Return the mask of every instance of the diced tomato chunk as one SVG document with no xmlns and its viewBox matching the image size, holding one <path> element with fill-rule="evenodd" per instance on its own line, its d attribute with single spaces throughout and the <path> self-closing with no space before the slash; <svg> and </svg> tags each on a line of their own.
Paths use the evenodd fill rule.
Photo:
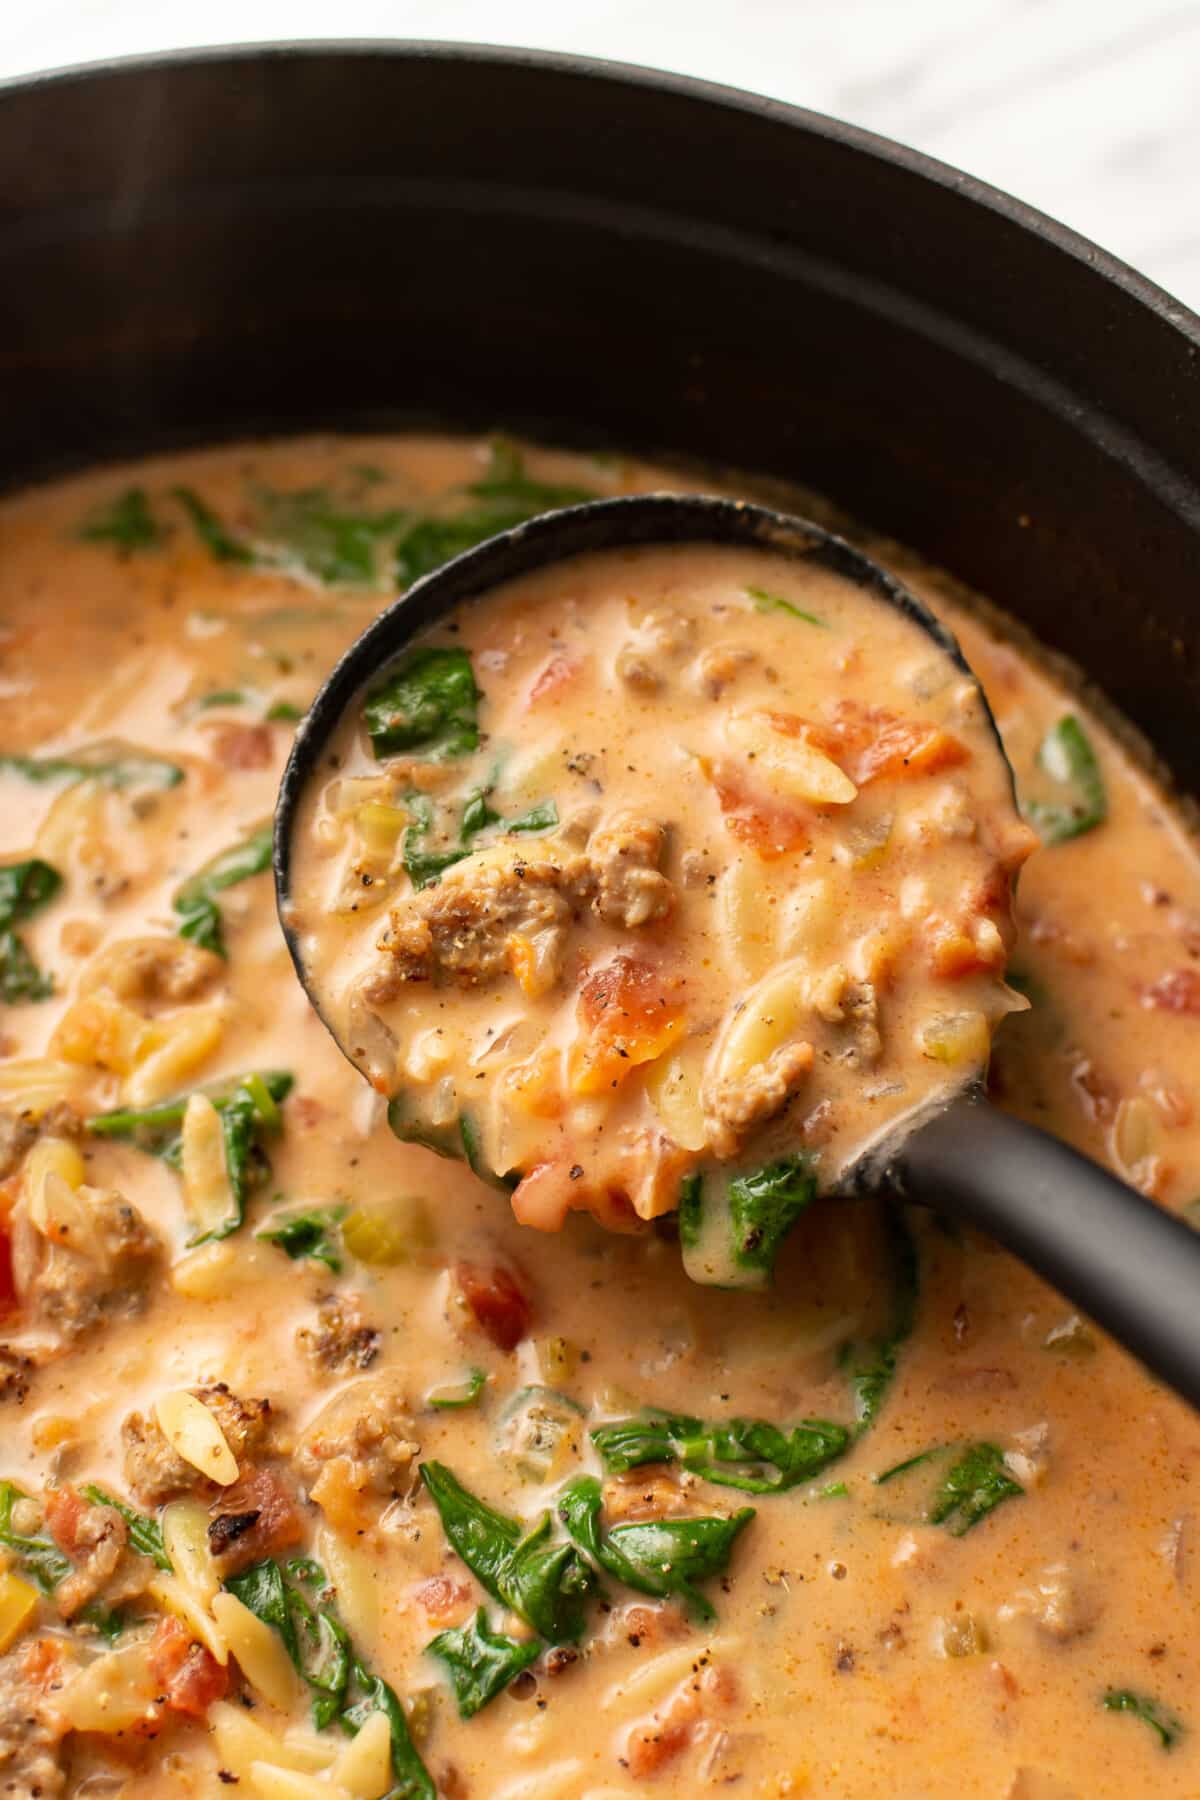
<svg viewBox="0 0 1200 1800">
<path fill-rule="evenodd" d="M 221 1492 L 219 1512 L 215 1512 L 208 1528 L 209 1545 L 224 1575 L 231 1574 L 301 1543 L 305 1527 L 292 1489 L 275 1471 L 266 1468 L 244 1467 L 238 1481 Z"/>
<path fill-rule="evenodd" d="M 532 682 L 525 705 L 530 708 L 542 702 L 556 698 L 575 681 L 583 668 L 583 659 L 560 652 L 549 658 Z"/>
<path fill-rule="evenodd" d="M 69 1555 L 75 1554 L 79 1547 L 79 1531 L 89 1507 L 76 1490 L 68 1486 L 47 1489 L 45 1500 L 45 1518 L 50 1532 L 59 1548 Z"/>
<path fill-rule="evenodd" d="M 810 817 L 804 811 L 750 790 L 732 766 L 714 763 L 709 774 L 727 829 L 731 835 L 750 846 L 764 860 L 773 860 L 807 847 L 810 839 Z M 785 715 L 770 714 L 772 722 Z"/>
<path fill-rule="evenodd" d="M 572 1044 L 569 1057 L 571 1086 L 576 1093 L 593 1094 L 618 1087 L 635 1067 L 660 1057 L 684 1030 L 684 1010 L 675 982 L 658 970 L 621 952 L 587 971 L 580 986 L 577 1016 L 585 1032 Z"/>
<path fill-rule="evenodd" d="M 1184 1015 L 1200 1015 L 1200 970 L 1193 968 L 1183 968 L 1166 972 L 1142 992 L 1142 1003 L 1148 1008 Z"/>
<path fill-rule="evenodd" d="M 472 1602 L 472 1590 L 465 1584 L 440 1575 L 425 1580 L 416 1588 L 414 1597 L 422 1608 L 429 1623 L 443 1626 L 461 1621 Z"/>
<path fill-rule="evenodd" d="M 460 1262 L 455 1269 L 456 1283 L 467 1306 L 485 1335 L 500 1349 L 511 1352 L 528 1334 L 532 1313 L 530 1302 L 513 1273 L 502 1264 L 486 1268 L 467 1262 Z"/>
<path fill-rule="evenodd" d="M 224 1696 L 228 1685 L 228 1670 L 222 1667 L 205 1647 L 193 1640 L 181 1621 L 173 1617 L 164 1617 L 158 1624 L 149 1648 L 149 1665 L 155 1680 L 160 1684 L 167 1706 L 190 1717 L 203 1718 L 213 1703 Z"/>
<path fill-rule="evenodd" d="M 963 763 L 970 754 L 962 742 L 936 725 L 900 718 L 886 709 L 866 707 L 851 700 L 842 700 L 827 721 L 814 722 L 797 715 L 771 711 L 765 715 L 780 734 L 805 739 L 832 757 L 859 788 L 884 775 L 899 777 L 931 774 Z"/>
</svg>

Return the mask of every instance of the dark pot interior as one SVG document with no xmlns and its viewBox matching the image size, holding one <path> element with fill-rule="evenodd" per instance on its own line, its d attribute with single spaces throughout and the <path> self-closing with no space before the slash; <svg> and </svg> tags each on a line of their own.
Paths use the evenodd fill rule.
<svg viewBox="0 0 1200 1800">
<path fill-rule="evenodd" d="M 1200 738 L 1192 727 L 1200 678 L 1200 321 L 1072 235 L 950 170 L 821 118 L 681 80 L 527 54 L 414 45 L 245 51 L 121 65 L 14 85 L 0 93 L 0 485 L 168 443 L 326 425 L 383 425 L 423 418 L 716 460 L 806 482 L 976 584 L 1080 664 L 1151 738 L 1185 787 L 1200 788 Z"/>
</svg>

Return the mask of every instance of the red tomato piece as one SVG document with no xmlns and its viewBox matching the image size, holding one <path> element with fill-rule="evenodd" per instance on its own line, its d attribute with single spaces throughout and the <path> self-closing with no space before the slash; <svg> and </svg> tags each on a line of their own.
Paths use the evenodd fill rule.
<svg viewBox="0 0 1200 1800">
<path fill-rule="evenodd" d="M 79 1529 L 90 1508 L 76 1490 L 68 1486 L 47 1489 L 45 1500 L 45 1514 L 47 1526 L 57 1545 L 68 1555 L 72 1555 L 79 1549 Z"/>
<path fill-rule="evenodd" d="M 193 1641 L 181 1621 L 172 1617 L 165 1617 L 158 1624 L 149 1648 L 149 1664 L 156 1681 L 160 1684 L 166 1704 L 176 1712 L 201 1719 L 213 1703 L 224 1696 L 228 1685 L 228 1671 L 220 1665 L 205 1647 Z"/>
<path fill-rule="evenodd" d="M 618 1087 L 637 1066 L 659 1058 L 684 1029 L 684 1011 L 675 981 L 651 965 L 620 952 L 587 970 L 580 985 L 577 1016 L 585 1032 L 572 1044 L 569 1058 L 572 1088 L 578 1093 L 593 1094 Z"/>
<path fill-rule="evenodd" d="M 1166 972 L 1142 992 L 1143 1005 L 1152 1009 L 1184 1015 L 1200 1015 L 1200 969 L 1182 968 Z"/>
<path fill-rule="evenodd" d="M 527 708 L 558 697 L 575 681 L 583 667 L 583 659 L 560 652 L 549 658 L 531 684 L 526 703 Z"/>
<path fill-rule="evenodd" d="M 501 1264 L 486 1268 L 467 1262 L 460 1262 L 454 1271 L 457 1285 L 470 1311 L 486 1336 L 501 1350 L 510 1351 L 528 1335 L 532 1311 L 530 1302 L 511 1271 Z"/>
</svg>

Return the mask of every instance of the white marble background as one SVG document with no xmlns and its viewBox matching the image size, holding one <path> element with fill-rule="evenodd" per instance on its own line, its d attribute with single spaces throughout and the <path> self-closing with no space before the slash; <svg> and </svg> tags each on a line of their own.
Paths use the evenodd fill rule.
<svg viewBox="0 0 1200 1800">
<path fill-rule="evenodd" d="M 1200 311 L 1200 0 L 565 0 L 286 0 L 0 0 L 0 78 L 118 54 L 269 38 L 422 37 L 527 45 L 645 63 L 736 84 L 830 113 L 916 146 L 997 184 L 1078 228 Z"/>
</svg>

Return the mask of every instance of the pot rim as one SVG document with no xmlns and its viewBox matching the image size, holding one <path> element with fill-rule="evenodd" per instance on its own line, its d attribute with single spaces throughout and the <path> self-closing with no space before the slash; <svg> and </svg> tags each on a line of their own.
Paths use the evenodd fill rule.
<svg viewBox="0 0 1200 1800">
<path fill-rule="evenodd" d="M 1035 206 L 932 155 L 833 116 L 729 84 L 621 60 L 483 42 L 404 38 L 318 38 L 250 40 L 100 58 L 0 79 L 0 106 L 11 96 L 140 71 L 170 71 L 209 64 L 318 59 L 328 55 L 438 63 L 463 62 L 554 73 L 586 80 L 610 80 L 752 115 L 833 142 L 866 157 L 889 164 L 967 200 L 1031 234 L 1145 307 L 1200 351 L 1200 314 L 1109 250 Z"/>
</svg>

